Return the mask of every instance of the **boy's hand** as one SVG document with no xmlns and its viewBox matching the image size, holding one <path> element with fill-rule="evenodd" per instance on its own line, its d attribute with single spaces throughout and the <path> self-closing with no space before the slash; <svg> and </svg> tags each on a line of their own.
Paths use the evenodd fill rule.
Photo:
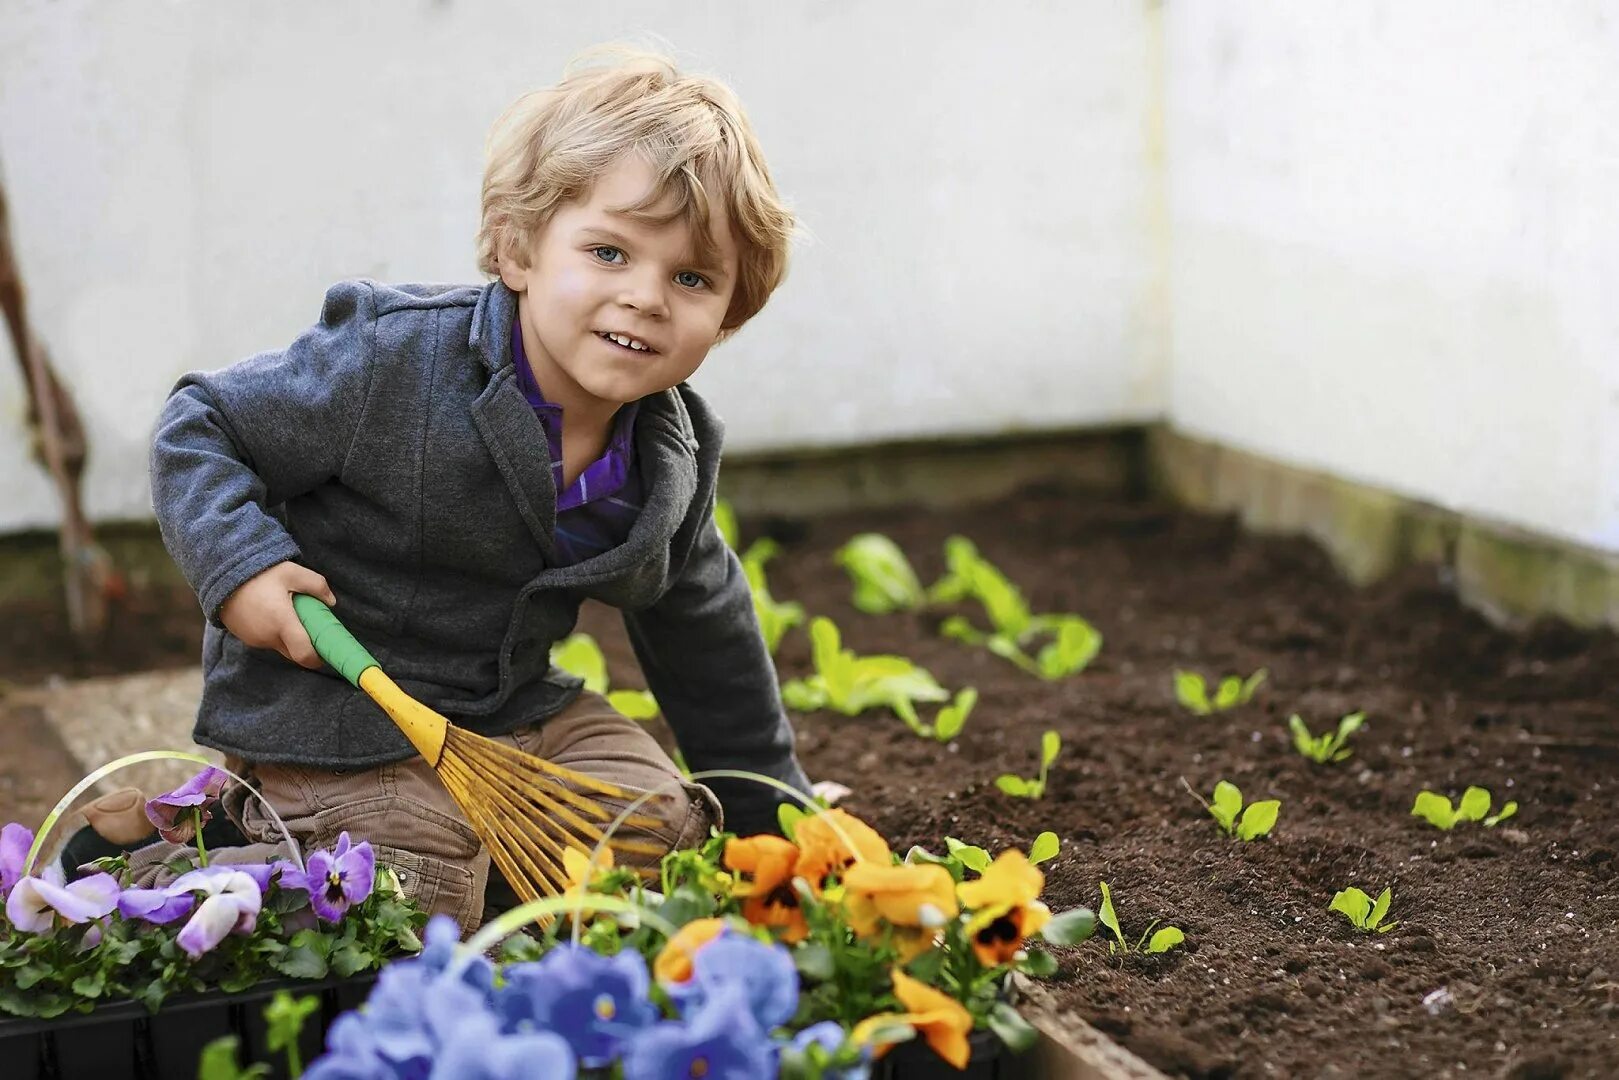
<svg viewBox="0 0 1619 1080">
<path fill-rule="evenodd" d="M 292 605 L 292 595 L 297 592 L 311 595 L 335 607 L 336 599 L 325 577 L 291 561 L 283 561 L 250 578 L 227 597 L 220 610 L 220 620 L 228 631 L 250 647 L 272 649 L 305 668 L 318 669 L 323 665 Z"/>
</svg>

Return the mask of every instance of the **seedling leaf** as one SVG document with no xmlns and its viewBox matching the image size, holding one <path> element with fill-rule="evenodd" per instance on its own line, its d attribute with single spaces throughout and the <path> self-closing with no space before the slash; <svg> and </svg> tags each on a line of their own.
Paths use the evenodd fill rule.
<svg viewBox="0 0 1619 1080">
<path fill-rule="evenodd" d="M 1175 927 L 1164 927 L 1153 934 L 1145 950 L 1149 954 L 1156 954 L 1165 952 L 1175 946 L 1185 941 L 1185 935 L 1181 930 Z"/>
<path fill-rule="evenodd" d="M 1252 841 L 1265 836 L 1273 829 L 1278 817 L 1280 800 L 1263 800 L 1250 804 L 1244 811 L 1237 832 L 1238 838 L 1243 841 Z"/>
<path fill-rule="evenodd" d="M 1216 691 L 1213 708 L 1217 711 L 1222 711 L 1232 708 L 1240 702 L 1243 684 L 1241 679 L 1236 676 L 1227 676 L 1221 680 Z"/>
<path fill-rule="evenodd" d="M 926 601 L 924 590 L 903 551 L 889 538 L 877 533 L 861 533 L 852 538 L 837 551 L 834 558 L 849 573 L 854 585 L 853 602 L 857 609 L 870 614 L 884 614 L 900 610 L 911 610 L 921 607 Z"/>
<path fill-rule="evenodd" d="M 1498 814 L 1486 818 L 1483 823 L 1487 827 L 1492 827 L 1516 814 L 1518 807 L 1517 801 L 1508 801 Z"/>
<path fill-rule="evenodd" d="M 996 786 L 1005 794 L 1016 797 L 1029 797 L 1033 786 L 1031 782 L 1019 776 L 1012 774 L 1003 774 L 995 778 Z"/>
<path fill-rule="evenodd" d="M 992 863 L 988 852 L 983 848 L 967 844 L 953 837 L 946 836 L 945 840 L 947 851 L 963 865 L 978 873 L 982 873 Z"/>
<path fill-rule="evenodd" d="M 1366 927 L 1372 929 L 1377 928 L 1379 924 L 1387 913 L 1391 903 L 1392 895 L 1391 887 L 1386 887 L 1379 895 L 1374 903 L 1366 920 Z"/>
<path fill-rule="evenodd" d="M 1041 935 L 1046 941 L 1056 945 L 1075 945 L 1087 939 L 1094 933 L 1098 921 L 1096 914 L 1087 908 L 1079 907 L 1056 914 L 1041 928 Z"/>
<path fill-rule="evenodd" d="M 1345 915 L 1355 927 L 1364 929 L 1373 903 L 1365 892 L 1355 886 L 1337 892 L 1329 906 L 1329 911 L 1336 911 Z"/>
<path fill-rule="evenodd" d="M 1105 881 L 1099 883 L 1102 896 L 1102 902 L 1098 914 L 1101 923 L 1113 933 L 1120 947 L 1128 951 L 1128 945 L 1122 933 L 1111 898 L 1111 893 L 1108 885 Z M 1110 952 L 1114 948 L 1110 942 Z"/>
<path fill-rule="evenodd" d="M 1205 682 L 1202 675 L 1192 672 L 1176 670 L 1174 674 L 1175 695 L 1178 702 L 1196 715 L 1209 715 L 1213 710 L 1207 696 Z"/>
<path fill-rule="evenodd" d="M 1488 815 L 1490 809 L 1491 797 L 1488 790 L 1475 786 L 1469 786 L 1464 792 L 1459 802 L 1456 816 L 1458 820 L 1473 821 L 1480 821 Z"/>
<path fill-rule="evenodd" d="M 1439 828 L 1447 831 L 1454 827 L 1458 817 L 1448 798 L 1424 789 L 1416 797 L 1411 814 L 1420 817 Z"/>
<path fill-rule="evenodd" d="M 1209 806 L 1209 812 L 1228 834 L 1234 831 L 1235 822 L 1242 805 L 1242 796 L 1239 788 L 1227 781 L 1221 780 L 1215 787 L 1212 800 Z"/>
<path fill-rule="evenodd" d="M 807 816 L 807 811 L 798 805 L 786 802 L 778 803 L 777 812 L 778 824 L 784 836 L 789 840 L 794 839 L 798 822 Z"/>
<path fill-rule="evenodd" d="M 1053 858 L 1059 853 L 1060 847 L 1059 839 L 1055 833 L 1050 831 L 1042 831 L 1031 845 L 1028 857 L 1031 864 L 1037 865 Z"/>
<path fill-rule="evenodd" d="M 716 499 L 713 516 L 716 527 L 727 545 L 734 550 L 738 549 L 740 537 L 737 516 L 732 505 L 727 499 Z"/>
<path fill-rule="evenodd" d="M 975 688 L 968 687 L 959 691 L 952 703 L 940 709 L 934 725 L 934 737 L 940 742 L 948 742 L 959 734 L 977 702 L 978 694 Z"/>
<path fill-rule="evenodd" d="M 613 708 L 628 718 L 643 721 L 651 720 L 659 715 L 660 708 L 653 694 L 645 690 L 613 690 L 606 695 L 609 703 Z"/>
<path fill-rule="evenodd" d="M 553 665 L 584 680 L 584 689 L 593 693 L 605 693 L 608 685 L 605 659 L 595 640 L 589 635 L 581 632 L 572 634 L 553 645 L 550 660 Z"/>
<path fill-rule="evenodd" d="M 1061 747 L 1061 738 L 1055 730 L 1046 730 L 1042 736 L 1041 764 L 1043 769 L 1050 766 L 1059 754 Z"/>
</svg>

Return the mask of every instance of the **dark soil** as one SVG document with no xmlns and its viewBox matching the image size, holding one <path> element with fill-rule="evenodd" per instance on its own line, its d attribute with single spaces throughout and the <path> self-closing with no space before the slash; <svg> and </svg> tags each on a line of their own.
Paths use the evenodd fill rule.
<svg viewBox="0 0 1619 1080">
<path fill-rule="evenodd" d="M 1109 881 L 1125 932 L 1133 939 L 1155 919 L 1184 929 L 1187 944 L 1161 957 L 1110 958 L 1100 938 L 1064 951 L 1053 988 L 1067 1005 L 1170 1075 L 1194 1077 L 1619 1077 L 1619 660 L 1619 639 L 1550 623 L 1509 635 L 1460 607 L 1433 568 L 1415 568 L 1363 591 L 1346 586 L 1311 542 L 1246 537 L 1233 522 L 1149 504 L 1046 489 L 971 510 L 863 512 L 806 523 L 743 521 L 746 538 L 768 531 L 786 547 L 769 569 L 773 593 L 836 620 L 850 649 L 905 654 L 950 687 L 977 686 L 982 699 L 959 739 L 947 747 L 917 738 L 890 714 L 799 716 L 800 753 L 811 776 L 854 788 L 845 805 L 881 829 L 900 852 L 914 842 L 939 850 L 946 834 L 996 850 L 1053 829 L 1064 845 L 1047 870 L 1046 899 L 1054 909 L 1099 905 L 1098 880 Z M 849 584 L 830 553 L 860 530 L 882 530 L 907 551 L 925 583 L 941 573 L 943 538 L 961 532 L 1021 586 L 1035 611 L 1082 613 L 1106 634 L 1102 653 L 1086 672 L 1050 685 L 936 632 L 939 615 L 863 616 L 849 605 Z M 193 602 L 158 598 L 98 656 L 63 670 L 60 629 L 46 617 L 13 642 L 4 678 L 194 663 L 200 623 Z M 1180 782 L 1207 794 L 1221 778 L 1284 805 L 1273 837 L 1246 845 L 1226 839 Z M 1455 796 L 1470 783 L 1521 803 L 1518 817 L 1492 830 L 1469 824 L 1445 834 L 1408 815 L 1420 788 Z M 1265 667 L 1271 677 L 1251 705 L 1210 718 L 1192 717 L 1173 700 L 1171 671 L 1184 667 L 1215 676 Z M 1369 714 L 1348 762 L 1316 767 L 1292 751 L 1285 720 L 1296 710 L 1319 732 L 1356 709 Z M 1391 934 L 1362 936 L 1326 907 L 1337 889 L 1394 890 Z M 1041 801 L 1011 799 L 992 783 L 1001 771 L 1033 776 L 1041 731 L 1055 728 L 1065 742 Z M 588 607 L 581 625 L 602 639 L 616 684 L 639 685 L 616 615 Z M 809 673 L 808 637 L 791 631 L 779 653 L 783 678 Z M 1431 1014 L 1423 998 L 1443 987 L 1453 1003 Z M 6 755 L 0 773 L 27 771 L 27 755 Z"/>
<path fill-rule="evenodd" d="M 1066 951 L 1054 987 L 1063 1002 L 1168 1074 L 1194 1077 L 1619 1076 L 1619 639 L 1546 623 L 1514 636 L 1460 607 L 1429 566 L 1361 591 L 1348 587 L 1312 542 L 1246 537 L 1232 520 L 1048 490 L 968 511 L 862 513 L 774 529 L 788 549 L 769 569 L 773 594 L 834 618 L 857 653 L 898 652 L 929 668 L 948 689 L 976 685 L 982 699 L 955 745 L 924 742 L 887 714 L 800 717 L 800 753 L 811 775 L 855 788 L 845 805 L 877 826 L 901 852 L 915 842 L 939 851 L 947 834 L 997 850 L 1054 829 L 1064 846 L 1048 870 L 1046 898 L 1054 909 L 1100 905 L 1099 880 L 1109 881 L 1123 927 L 1133 940 L 1156 918 L 1186 931 L 1186 946 L 1160 957 L 1110 958 L 1100 938 Z M 863 616 L 849 604 L 849 583 L 830 555 L 852 533 L 877 529 L 900 543 L 926 583 L 941 574 L 944 537 L 964 533 L 1024 591 L 1035 611 L 1082 613 L 1106 635 L 1102 653 L 1085 673 L 1048 685 L 991 655 L 937 636 L 937 615 Z M 1192 717 L 1173 700 L 1172 670 L 1246 674 L 1263 665 L 1271 677 L 1250 706 L 1209 718 Z M 1221 778 L 1239 784 L 1246 797 L 1283 800 L 1273 837 L 1248 844 L 1226 839 L 1180 781 L 1207 795 Z M 1408 813 L 1422 787 L 1456 797 L 1471 783 L 1521 803 L 1517 817 L 1491 830 L 1473 823 L 1443 833 Z M 1296 710 L 1319 732 L 1356 709 L 1369 714 L 1346 763 L 1317 767 L 1292 750 L 1285 720 Z M 1327 908 L 1335 891 L 1353 885 L 1374 893 L 1393 886 L 1392 933 L 1365 936 Z M 1049 727 L 1064 739 L 1043 800 L 1010 799 L 992 783 L 1001 771 L 1034 775 L 1040 734 Z M 808 637 L 793 631 L 779 653 L 784 678 L 809 672 Z M 1433 1016 L 1423 998 L 1444 987 L 1454 1004 Z"/>
</svg>

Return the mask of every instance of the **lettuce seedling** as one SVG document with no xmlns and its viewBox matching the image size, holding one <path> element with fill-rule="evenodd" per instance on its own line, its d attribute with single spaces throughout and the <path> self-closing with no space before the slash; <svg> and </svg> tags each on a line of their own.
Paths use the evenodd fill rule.
<svg viewBox="0 0 1619 1080">
<path fill-rule="evenodd" d="M 1421 791 L 1416 798 L 1411 814 L 1422 818 L 1436 827 L 1447 831 L 1463 821 L 1481 821 L 1485 827 L 1492 827 L 1515 814 L 1518 808 L 1516 801 L 1508 801 L 1497 814 L 1490 815 L 1492 798 L 1489 790 L 1470 785 L 1454 808 L 1448 798 L 1428 790 Z"/>
<path fill-rule="evenodd" d="M 964 537 L 952 536 L 945 542 L 946 574 L 926 591 L 930 602 L 953 603 L 971 599 L 980 602 L 994 629 L 986 633 L 960 615 L 947 618 L 939 628 L 944 636 L 984 648 L 1042 679 L 1053 680 L 1082 671 L 1099 652 L 1103 636 L 1084 618 L 1071 614 L 1032 615 L 1019 590 Z M 1048 639 L 1033 658 L 1026 651 L 1037 639 Z"/>
<path fill-rule="evenodd" d="M 1336 732 L 1329 732 L 1313 737 L 1299 714 L 1290 715 L 1289 725 L 1297 752 L 1320 765 L 1339 762 L 1352 756 L 1353 751 L 1345 748 L 1346 739 L 1364 724 L 1365 712 L 1356 712 L 1340 718 Z"/>
<path fill-rule="evenodd" d="M 584 680 L 584 690 L 604 695 L 612 707 L 627 717 L 638 720 L 651 720 L 659 715 L 660 709 L 652 692 L 644 690 L 610 690 L 604 656 L 598 644 L 588 633 L 576 632 L 556 643 L 552 650 L 550 660 L 553 665 Z"/>
<path fill-rule="evenodd" d="M 763 565 L 779 552 L 779 546 L 770 538 L 761 538 L 753 543 L 739 559 L 750 589 L 754 609 L 768 652 L 774 655 L 786 630 L 803 623 L 806 616 L 805 608 L 795 602 L 776 602 L 770 592 Z"/>
<path fill-rule="evenodd" d="M 1132 947 L 1123 934 L 1112 901 L 1109 885 L 1104 881 L 1099 883 L 1102 896 L 1102 903 L 1098 913 L 1101 923 L 1113 933 L 1117 942 L 1108 942 L 1109 955 L 1116 953 L 1124 954 L 1137 953 L 1157 954 L 1165 952 L 1184 941 L 1185 935 L 1179 928 L 1166 926 L 1153 933 L 1153 928 L 1162 920 L 1154 919 Z"/>
<path fill-rule="evenodd" d="M 1224 780 L 1218 782 L 1214 790 L 1212 801 L 1205 801 L 1182 777 L 1182 782 L 1214 818 L 1225 833 L 1246 842 L 1264 837 L 1274 828 L 1281 804 L 1279 800 L 1263 800 L 1250 803 L 1244 810 L 1242 793 L 1236 785 Z"/>
<path fill-rule="evenodd" d="M 1226 676 L 1220 681 L 1213 700 L 1209 698 L 1204 677 L 1198 673 L 1181 670 L 1174 671 L 1174 688 L 1177 701 L 1195 715 L 1208 715 L 1247 704 L 1268 675 L 1267 669 L 1261 668 L 1245 679 L 1235 675 Z"/>
<path fill-rule="evenodd" d="M 915 733 L 932 738 L 935 734 L 916 714 L 915 703 L 949 701 L 950 695 L 928 671 L 899 656 L 884 655 L 861 657 L 841 647 L 841 636 L 832 620 L 818 616 L 811 622 L 812 656 L 817 673 L 807 678 L 790 680 L 782 686 L 783 702 L 790 708 L 804 712 L 827 707 L 850 717 L 871 708 L 890 707 Z"/>
<path fill-rule="evenodd" d="M 1042 798 L 1045 791 L 1049 767 L 1061 750 L 1061 738 L 1055 730 L 1049 730 L 1043 733 L 1041 744 L 1039 772 L 1037 778 L 1026 778 L 1013 774 L 1002 774 L 996 778 L 995 783 L 1002 792 L 1010 796 L 1037 799 Z"/>
<path fill-rule="evenodd" d="M 1027 856 L 1031 865 L 1037 865 L 1056 857 L 1060 849 L 1060 843 L 1056 833 L 1049 831 L 1042 831 L 1031 845 Z"/>
<path fill-rule="evenodd" d="M 1385 933 L 1395 928 L 1398 922 L 1381 923 L 1391 905 L 1392 893 L 1391 888 L 1385 888 L 1374 903 L 1362 889 L 1351 887 L 1337 892 L 1327 910 L 1343 913 L 1355 928 L 1367 933 Z"/>
<path fill-rule="evenodd" d="M 915 571 L 901 549 L 889 537 L 876 533 L 863 533 L 855 536 L 836 551 L 834 558 L 848 573 L 854 585 L 853 603 L 858 610 L 870 614 L 885 614 L 897 611 L 920 609 L 928 600 Z"/>
</svg>

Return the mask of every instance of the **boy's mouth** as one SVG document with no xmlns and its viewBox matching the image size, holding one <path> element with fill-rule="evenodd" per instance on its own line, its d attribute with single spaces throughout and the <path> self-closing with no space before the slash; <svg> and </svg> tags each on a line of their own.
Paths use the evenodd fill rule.
<svg viewBox="0 0 1619 1080">
<path fill-rule="evenodd" d="M 615 347 L 642 355 L 655 355 L 657 351 L 649 346 L 639 347 L 632 345 L 627 345 L 617 340 L 607 332 L 597 331 L 595 335 Z M 625 340 L 636 341 L 627 335 L 617 335 Z"/>
</svg>

